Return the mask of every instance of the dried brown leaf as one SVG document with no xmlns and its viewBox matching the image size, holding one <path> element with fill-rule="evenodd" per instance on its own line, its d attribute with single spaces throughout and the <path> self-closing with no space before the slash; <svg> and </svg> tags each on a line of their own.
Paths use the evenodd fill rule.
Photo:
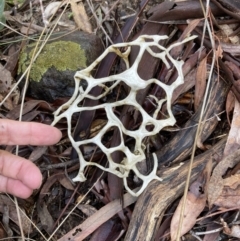
<svg viewBox="0 0 240 241">
<path fill-rule="evenodd" d="M 229 177 L 230 178 L 223 179 L 224 181 L 224 186 L 221 193 L 218 198 L 214 203 L 217 205 L 221 207 L 228 208 L 234 208 L 240 206 L 240 185 L 239 187 L 240 181 L 240 174 L 236 174 Z"/>
<path fill-rule="evenodd" d="M 14 108 L 13 104 L 11 100 L 12 99 L 6 99 L 8 100 L 4 101 L 4 104 L 3 104 L 5 108 L 7 108 L 9 110 L 15 109 Z"/>
<path fill-rule="evenodd" d="M 232 71 L 234 78 L 234 79 L 238 80 L 236 79 L 240 79 L 240 71 L 238 66 L 232 62 L 226 61 L 223 63 Z"/>
<path fill-rule="evenodd" d="M 197 69 L 196 78 L 195 90 L 194 107 L 195 111 L 197 111 L 201 103 L 202 102 L 206 87 L 207 71 L 207 55 L 200 63 Z"/>
<path fill-rule="evenodd" d="M 214 204 L 219 205 L 217 206 L 228 207 L 231 203 L 231 205 L 235 205 L 236 204 L 235 199 L 236 196 L 238 201 L 239 199 L 239 194 L 237 193 L 240 193 L 237 187 L 240 183 L 240 179 L 238 174 L 236 177 L 232 176 L 225 179 L 223 179 L 223 176 L 229 168 L 233 168 L 235 165 L 239 163 L 240 159 L 240 149 L 238 149 L 238 150 L 227 156 L 220 161 L 213 171 L 212 175 L 210 179 L 208 190 L 208 202 L 210 207 Z M 226 186 L 230 184 L 231 184 L 232 187 Z"/>
<path fill-rule="evenodd" d="M 3 239 L 7 240 L 7 236 L 8 237 L 6 232 L 5 229 L 5 228 L 1 222 L 0 225 L 0 239 L 5 240 Z"/>
<path fill-rule="evenodd" d="M 28 159 L 32 161 L 33 162 L 37 161 L 46 151 L 47 150 L 47 146 L 38 146 L 40 147 L 35 147 Z"/>
<path fill-rule="evenodd" d="M 240 133 L 240 103 L 235 98 L 235 104 L 233 116 L 231 127 L 228 137 L 224 152 L 225 157 L 226 156 L 231 153 L 235 152 L 240 146 L 240 137 L 239 139 Z"/>
<path fill-rule="evenodd" d="M 221 45 L 218 45 L 216 52 L 215 50 L 216 55 L 216 59 L 222 58 L 223 57 L 223 53 L 222 55 L 223 51 Z"/>
<path fill-rule="evenodd" d="M 43 185 L 41 189 L 40 194 L 38 201 L 41 202 L 45 196 L 46 195 L 50 192 L 50 188 L 61 178 L 64 178 L 62 177 L 66 175 L 63 173 L 57 173 L 55 174 L 54 174 L 48 178 L 47 179 L 45 183 Z"/>
<path fill-rule="evenodd" d="M 54 2 L 52 2 L 48 4 L 44 11 L 44 16 L 46 20 L 50 18 L 50 17 L 56 13 L 60 6 L 61 6 L 62 2 L 58 1 Z"/>
<path fill-rule="evenodd" d="M 195 19 L 191 21 L 190 21 L 187 27 L 184 31 L 182 35 L 181 36 L 179 41 L 181 41 L 190 35 L 191 32 L 195 29 L 202 19 Z"/>
<path fill-rule="evenodd" d="M 9 70 L 13 77 L 15 75 L 15 71 L 19 60 L 19 52 L 20 52 L 18 44 L 14 44 L 10 46 L 9 47 L 8 54 L 5 60 L 6 62 L 5 66 L 4 67 L 8 70 Z"/>
<path fill-rule="evenodd" d="M 49 233 L 51 233 L 54 223 L 54 221 L 52 217 L 47 208 L 47 206 L 44 201 L 43 203 L 42 201 L 41 206 L 39 202 L 38 202 L 37 206 L 38 216 L 40 219 L 42 225 L 45 230 Z"/>
<path fill-rule="evenodd" d="M 69 190 L 74 190 L 75 189 L 73 185 L 68 178 L 64 175 L 63 177 L 59 178 L 58 179 L 58 180 L 62 186 Z"/>
<path fill-rule="evenodd" d="M 2 220 L 4 226 L 7 233 L 8 237 L 12 237 L 13 236 L 13 232 L 9 225 L 10 218 L 9 215 L 9 208 L 6 204 L 4 207 L 4 210 Z"/>
<path fill-rule="evenodd" d="M 192 21 L 191 21 L 183 32 L 179 39 L 178 40 L 179 42 L 184 40 L 185 38 L 189 37 L 190 34 L 198 24 L 201 20 L 200 19 L 196 19 Z M 175 46 L 171 51 L 171 54 L 173 58 L 177 58 L 177 56 L 181 55 L 182 51 L 183 53 L 184 46 L 186 46 L 186 50 L 189 49 L 189 50 L 193 48 L 193 42 L 189 42 L 184 45 Z M 183 54 L 183 58 L 184 60 L 184 56 Z M 166 79 L 168 79 L 167 76 Z"/>
<path fill-rule="evenodd" d="M 234 109 L 235 97 L 232 91 L 229 91 L 226 102 L 226 108 L 225 106 L 228 122 L 230 126 L 230 124 L 231 122 L 229 116 L 231 111 Z"/>
<path fill-rule="evenodd" d="M 10 89 L 12 82 L 12 77 L 10 71 L 8 71 L 0 62 L 0 93 L 6 93 Z"/>
<path fill-rule="evenodd" d="M 54 110 L 47 102 L 40 100 L 31 100 L 24 103 L 23 110 L 22 114 L 24 115 L 29 112 L 31 111 L 38 106 L 43 105 L 43 104 L 47 106 L 48 106 L 49 110 Z M 7 118 L 15 120 L 19 118 L 20 111 L 21 107 L 21 105 L 16 106 L 13 110 L 9 111 L 7 115 L 6 116 Z"/>
<path fill-rule="evenodd" d="M 232 189 L 236 189 L 238 187 L 240 180 L 240 174 L 237 174 L 233 175 L 225 179 L 224 180 L 224 186 L 228 186 L 232 188 Z"/>
<path fill-rule="evenodd" d="M 22 121 L 33 121 L 36 117 L 42 113 L 41 111 L 33 110 L 32 111 L 26 114 L 22 117 Z"/>
<path fill-rule="evenodd" d="M 181 95 L 184 93 L 185 93 L 195 85 L 196 79 L 196 68 L 193 68 L 184 78 L 184 83 L 176 88 L 174 91 L 174 94 L 172 99 L 172 103 Z"/>
<path fill-rule="evenodd" d="M 79 241 L 83 240 L 89 235 L 97 229 L 97 228 L 123 209 L 133 203 L 137 200 L 137 198 L 132 196 L 128 193 L 126 193 L 123 197 L 123 202 L 119 199 L 113 201 L 109 203 L 103 207 L 91 216 L 88 218 L 82 223 L 73 229 L 57 241 L 67 241 L 72 240 L 73 236 L 74 236 L 74 240 Z"/>
<path fill-rule="evenodd" d="M 75 22 L 80 30 L 81 30 L 88 33 L 92 33 L 92 27 L 90 23 L 86 12 L 84 7 L 83 3 L 76 3 L 72 0 L 71 0 L 70 5 L 71 3 L 71 8 L 73 13 L 73 17 Z"/>
<path fill-rule="evenodd" d="M 228 226 L 224 226 L 223 228 L 223 232 L 228 235 L 236 238 L 240 238 L 240 226 L 238 225 L 233 225 L 233 226 L 229 228 Z"/>
<path fill-rule="evenodd" d="M 183 223 L 182 224 L 182 228 L 180 234 L 181 236 L 188 232 L 195 224 L 196 223 L 196 219 L 199 215 L 205 206 L 206 199 L 201 199 L 203 200 L 196 198 L 190 191 L 187 195 L 186 206 L 185 206 Z M 179 203 L 179 205 L 174 214 L 171 223 L 170 231 L 171 233 L 171 240 L 176 240 L 177 232 L 179 224 L 180 218 L 181 209 L 183 202 L 183 198 Z"/>
<path fill-rule="evenodd" d="M 206 191 L 208 187 L 208 184 L 212 167 L 212 163 L 210 160 L 202 172 L 198 177 L 196 181 L 191 184 L 190 189 L 190 190 L 187 195 L 185 209 L 184 208 L 184 213 L 182 227 L 180 234 L 180 236 L 184 235 L 186 233 L 195 225 L 196 221 L 197 218 L 204 208 L 205 207 L 207 198 Z M 171 239 L 172 240 L 176 240 L 177 232 L 180 220 L 180 218 L 183 202 L 183 197 L 180 201 L 178 206 L 173 216 L 170 227 Z"/>
<path fill-rule="evenodd" d="M 61 154 L 62 157 L 69 157 L 71 155 L 72 151 L 72 147 L 69 147 L 65 149 Z M 70 140 L 67 141 L 70 142 Z"/>
<path fill-rule="evenodd" d="M 220 219 L 220 220 L 223 227 L 223 232 L 228 235 L 233 237 L 240 238 L 240 226 L 236 224 L 239 224 L 237 223 L 234 224 L 233 222 L 231 226 L 227 225 L 229 224 L 223 220 L 223 218 Z"/>
<path fill-rule="evenodd" d="M 0 212 L 3 213 L 4 211 L 4 206 L 8 206 L 9 212 L 9 218 L 18 225 L 19 225 L 19 222 L 17 214 L 16 207 L 12 200 L 6 196 L 1 194 L 0 197 Z M 25 234 L 30 233 L 32 232 L 32 228 L 30 219 L 29 219 L 21 212 L 20 211 L 21 222 L 21 226 Z M 23 209 L 22 211 L 25 213 L 25 212 Z"/>
<path fill-rule="evenodd" d="M 90 205 L 86 204 L 80 204 L 76 207 L 79 209 L 87 216 L 89 217 L 90 216 L 97 212 L 97 209 Z"/>
<path fill-rule="evenodd" d="M 33 28 L 32 29 L 30 25 L 30 27 L 21 26 L 20 31 L 21 33 L 25 35 L 29 35 L 36 34 L 38 31 Z"/>
</svg>

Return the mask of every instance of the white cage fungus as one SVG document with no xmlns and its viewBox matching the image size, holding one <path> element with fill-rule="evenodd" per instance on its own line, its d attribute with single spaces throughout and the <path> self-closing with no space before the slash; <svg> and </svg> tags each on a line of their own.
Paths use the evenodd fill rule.
<svg viewBox="0 0 240 241">
<path fill-rule="evenodd" d="M 102 55 L 98 58 L 88 67 L 75 73 L 75 90 L 73 96 L 54 113 L 54 120 L 53 125 L 63 118 L 67 118 L 68 132 L 68 136 L 79 157 L 80 165 L 79 173 L 72 181 L 85 181 L 84 170 L 86 166 L 94 165 L 105 171 L 112 173 L 123 179 L 126 190 L 134 196 L 140 195 L 152 179 L 163 180 L 156 175 L 158 162 L 155 154 L 153 153 L 154 164 L 153 169 L 148 175 L 141 174 L 137 168 L 136 164 L 146 159 L 143 142 L 144 138 L 157 134 L 163 128 L 167 126 L 171 126 L 175 124 L 175 119 L 171 110 L 171 100 L 173 92 L 184 80 L 182 69 L 183 61 L 174 60 L 169 53 L 171 49 L 195 38 L 195 36 L 191 36 L 180 42 L 173 44 L 167 48 L 160 45 L 159 41 L 169 38 L 166 36 L 153 35 L 153 36 L 142 35 L 132 42 L 115 44 L 107 48 Z M 100 130 L 98 134 L 91 138 L 78 141 L 74 140 L 71 133 L 72 127 L 72 115 L 83 111 L 96 110 L 105 108 L 107 119 L 107 124 Z M 141 79 L 137 72 L 139 63 L 145 51 L 157 58 L 161 59 L 168 69 L 170 66 L 169 62 L 170 60 L 178 73 L 178 77 L 171 85 L 167 85 L 154 78 L 147 80 Z M 107 77 L 95 79 L 91 74 L 102 59 L 110 52 L 116 53 L 126 63 L 126 70 L 121 73 L 115 74 Z M 165 99 L 157 100 L 157 108 L 152 116 L 149 115 L 136 100 L 137 92 L 142 89 L 153 83 L 160 86 L 166 93 Z M 119 119 L 115 114 L 113 110 L 116 106 L 131 105 L 142 114 L 142 122 L 137 130 L 127 130 Z M 130 92 L 124 99 L 118 100 L 112 103 L 99 103 L 95 106 L 89 107 L 85 107 L 81 105 L 84 98 L 94 99 L 98 100 L 108 94 L 111 90 L 117 86 L 121 81 L 130 87 Z M 96 144 L 106 156 L 108 160 L 108 166 L 104 167 L 97 163 L 86 161 L 82 152 L 79 146 L 88 144 Z M 102 144 L 102 137 L 111 127 L 115 127 L 119 129 L 121 139 L 121 143 L 115 147 L 108 148 Z M 136 193 L 131 190 L 127 183 L 127 177 L 132 169 L 136 176 L 142 180 L 142 186 Z M 139 52 L 134 62 L 130 67 L 128 57 L 132 46 L 139 46 Z M 132 138 L 136 141 L 133 153 L 125 144 L 123 138 L 123 134 Z M 110 154 L 117 151 L 123 152 L 125 156 L 121 163 L 115 163 Z M 161 107 L 165 102 L 168 114 L 168 118 L 161 120 L 156 119 Z M 102 86 L 103 92 L 97 96 L 91 96 L 90 91 L 96 86 Z M 87 83 L 86 90 L 83 89 L 83 79 Z M 148 124 L 153 127 L 151 131 L 147 130 Z M 156 47 L 158 51 L 154 52 L 152 47 Z M 122 53 L 119 49 L 125 49 L 126 51 Z"/>
</svg>

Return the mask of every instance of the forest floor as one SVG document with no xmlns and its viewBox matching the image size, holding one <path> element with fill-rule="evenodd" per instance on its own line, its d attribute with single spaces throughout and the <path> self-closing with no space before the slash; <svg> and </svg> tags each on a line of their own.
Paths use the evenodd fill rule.
<svg viewBox="0 0 240 241">
<path fill-rule="evenodd" d="M 53 147 L 19 146 L 19 155 L 33 161 L 41 170 L 43 177 L 42 186 L 27 199 L 18 199 L 17 206 L 11 195 L 0 193 L 0 240 L 22 240 L 21 233 L 29 240 L 43 240 L 74 241 L 80 240 L 103 241 L 124 240 L 128 241 L 147 240 L 240 240 L 239 214 L 240 178 L 239 174 L 240 162 L 240 61 L 239 18 L 240 6 L 237 1 L 191 1 L 162 1 L 134 0 L 130 1 L 74 0 L 53 1 L 27 0 L 17 1 L 4 0 L 0 5 L 0 84 L 1 118 L 45 123 L 49 125 L 53 122 L 63 133 L 63 139 Z M 21 51 L 32 42 L 36 42 L 43 51 L 49 36 L 55 33 L 71 34 L 72 32 L 83 33 L 99 38 L 104 52 L 109 51 L 86 70 L 77 72 L 81 82 L 76 86 L 77 96 L 57 98 L 51 102 L 44 99 L 37 99 L 24 92 L 20 80 L 28 83 L 28 74 L 19 75 L 18 69 Z M 14 153 L 17 147 L 1 145 L 1 149 Z M 86 182 L 72 182 L 76 176 L 86 178 Z M 61 106 L 68 101 L 77 107 Z M 16 214 L 20 210 L 21 223 Z M 38 55 L 33 56 L 37 62 Z M 115 48 L 109 48 L 114 43 Z"/>
</svg>

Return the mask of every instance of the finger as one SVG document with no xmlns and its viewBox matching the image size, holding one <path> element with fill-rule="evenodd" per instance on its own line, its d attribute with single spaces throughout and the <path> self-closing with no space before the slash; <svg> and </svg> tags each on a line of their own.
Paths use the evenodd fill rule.
<svg viewBox="0 0 240 241">
<path fill-rule="evenodd" d="M 30 161 L 25 159 L 21 157 L 19 157 L 5 151 L 0 151 L 0 175 L 11 179 L 18 180 L 24 185 L 30 189 L 36 189 L 40 187 L 42 180 L 42 176 L 40 171 L 37 166 Z M 6 189 L 9 189 L 11 187 L 5 186 Z M 4 184 L 7 185 L 7 183 Z"/>
<path fill-rule="evenodd" d="M 21 122 L 10 120 L 4 119 L 0 119 L 0 144 L 11 145 L 19 145 L 17 144 L 26 145 L 51 145 L 57 143 L 61 138 L 61 133 L 57 128 L 43 124 L 39 123 L 31 122 Z"/>
<path fill-rule="evenodd" d="M 21 181 L 5 177 L 0 175 L 0 192 L 5 192 L 13 195 L 20 198 L 27 198 L 32 195 L 33 190 L 22 183 Z"/>
</svg>

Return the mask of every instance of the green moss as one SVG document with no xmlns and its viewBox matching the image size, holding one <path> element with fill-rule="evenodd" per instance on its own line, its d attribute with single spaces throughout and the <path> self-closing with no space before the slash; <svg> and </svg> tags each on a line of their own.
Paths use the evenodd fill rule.
<svg viewBox="0 0 240 241">
<path fill-rule="evenodd" d="M 52 67 L 56 68 L 59 71 L 64 71 L 69 70 L 76 71 L 82 69 L 86 67 L 86 61 L 85 51 L 81 48 L 79 44 L 69 41 L 59 41 L 47 44 L 46 45 L 32 66 L 30 74 L 30 80 L 40 81 L 42 77 L 47 70 Z M 31 44 L 33 45 L 28 46 L 29 52 L 25 49 L 22 51 L 19 62 L 19 66 L 18 73 L 23 73 L 29 65 L 32 56 L 34 51 L 35 44 Z"/>
</svg>

